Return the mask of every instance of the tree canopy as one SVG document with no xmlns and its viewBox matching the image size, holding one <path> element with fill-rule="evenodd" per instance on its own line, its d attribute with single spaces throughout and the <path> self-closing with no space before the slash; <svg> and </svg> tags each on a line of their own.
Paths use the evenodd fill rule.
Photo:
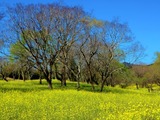
<svg viewBox="0 0 160 120">
<path fill-rule="evenodd" d="M 119 74 L 124 74 L 126 67 L 123 63 L 127 57 L 134 53 L 135 53 L 134 60 L 141 52 L 140 47 L 137 47 L 132 33 L 128 25 L 120 22 L 116 19 L 112 21 L 105 21 L 99 20 L 93 17 L 88 13 L 84 11 L 81 7 L 75 6 L 72 7 L 63 5 L 61 4 L 53 3 L 51 4 L 31 4 L 27 5 L 19 4 L 8 8 L 8 12 L 7 14 L 9 18 L 8 29 L 7 35 L 12 37 L 5 37 L 6 41 L 10 46 L 10 59 L 12 59 L 12 62 L 20 64 L 20 66 L 23 78 L 25 79 L 24 74 L 28 71 L 37 69 L 43 75 L 47 82 L 50 88 L 52 88 L 52 79 L 55 78 L 61 81 L 61 85 L 66 85 L 66 80 L 69 79 L 77 81 L 78 89 L 80 85 L 80 81 L 84 81 L 90 83 L 94 91 L 94 85 L 96 84 L 101 86 L 101 92 L 103 89 L 104 85 L 113 85 L 121 83 L 117 80 L 115 80 Z M 125 80 L 128 78 L 126 76 Z"/>
</svg>

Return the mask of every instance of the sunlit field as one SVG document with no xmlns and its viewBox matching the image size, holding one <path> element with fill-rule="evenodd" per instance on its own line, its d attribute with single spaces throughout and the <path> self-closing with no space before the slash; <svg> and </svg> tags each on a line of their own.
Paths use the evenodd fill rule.
<svg viewBox="0 0 160 120">
<path fill-rule="evenodd" d="M 95 92 L 90 91 L 90 85 L 86 84 L 81 84 L 81 89 L 76 91 L 76 83 L 69 82 L 67 87 L 61 88 L 58 81 L 53 81 L 53 90 L 49 90 L 45 81 L 41 86 L 38 81 L 25 81 L 27 82 L 19 81 L 11 81 L 7 82 L 3 81 L 0 81 L 0 120 L 160 120 L 160 95 L 158 91 L 156 91 L 149 93 L 146 88 L 137 90 L 133 87 L 122 89 L 118 87 L 113 88 L 109 87 L 106 87 L 103 93 L 98 92 L 98 85 Z"/>
</svg>

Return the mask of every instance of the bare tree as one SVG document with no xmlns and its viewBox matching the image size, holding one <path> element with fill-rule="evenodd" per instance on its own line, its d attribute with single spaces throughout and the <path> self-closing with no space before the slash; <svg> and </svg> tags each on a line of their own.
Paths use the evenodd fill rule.
<svg viewBox="0 0 160 120">
<path fill-rule="evenodd" d="M 80 82 L 82 79 L 82 69 L 84 66 L 83 56 L 82 55 L 80 51 L 80 45 L 76 43 L 77 44 L 74 44 L 70 52 L 69 53 L 68 65 L 67 67 L 69 71 L 68 70 L 68 75 L 70 80 L 77 81 L 77 89 L 81 88 L 80 87 Z"/>
<path fill-rule="evenodd" d="M 84 17 L 85 14 L 81 8 L 75 7 L 70 7 L 64 6 L 57 4 L 52 4 L 44 5 L 40 4 L 36 5 L 26 5 L 17 4 L 16 7 L 9 8 L 9 13 L 11 20 L 12 23 L 10 29 L 15 32 L 16 38 L 17 36 L 16 41 L 24 48 L 29 55 L 28 60 L 32 62 L 36 68 L 40 70 L 44 75 L 44 76 L 48 83 L 50 89 L 51 87 L 52 89 L 52 82 L 53 68 L 54 64 L 57 59 L 57 58 L 61 58 L 65 61 L 62 63 L 67 64 L 66 59 L 68 51 L 68 50 L 77 38 L 78 33 L 80 32 L 82 28 L 81 26 L 81 22 Z M 64 72 L 64 76 L 66 73 L 66 69 L 64 66 Z M 64 85 L 66 79 L 64 79 Z"/>
<path fill-rule="evenodd" d="M 92 24 L 94 25 L 89 26 L 91 25 L 87 26 L 87 28 L 85 32 L 83 40 L 81 41 L 80 50 L 81 53 L 83 57 L 83 59 L 85 62 L 86 67 L 87 71 L 86 71 L 88 76 L 87 80 L 88 84 L 89 82 L 92 86 L 93 91 L 95 88 L 94 89 L 94 84 L 98 84 L 95 78 L 94 67 L 94 59 L 96 56 L 98 52 L 99 46 L 99 42 L 98 37 L 99 39 L 98 29 L 95 25 L 97 24 Z"/>
<path fill-rule="evenodd" d="M 101 44 L 102 44 L 98 54 L 98 61 L 100 68 L 99 70 L 101 74 L 102 83 L 101 84 L 101 91 L 103 91 L 104 86 L 106 83 L 108 79 L 113 73 L 122 69 L 123 67 L 124 66 L 119 64 L 121 63 L 119 63 L 126 55 L 127 51 L 126 46 L 128 46 L 132 40 L 131 32 L 126 24 L 121 24 L 117 20 L 110 22 L 106 21 L 103 27 L 102 37 Z"/>
</svg>

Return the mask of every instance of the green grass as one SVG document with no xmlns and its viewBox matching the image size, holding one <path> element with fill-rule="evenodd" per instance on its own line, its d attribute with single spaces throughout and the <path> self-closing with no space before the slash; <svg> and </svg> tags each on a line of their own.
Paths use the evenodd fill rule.
<svg viewBox="0 0 160 120">
<path fill-rule="evenodd" d="M 96 92 L 91 92 L 91 87 L 87 84 L 81 84 L 81 90 L 77 91 L 76 88 L 76 83 L 68 82 L 67 87 L 60 87 L 59 81 L 54 81 L 53 86 L 53 90 L 48 90 L 46 82 L 44 80 L 43 85 L 39 85 L 39 81 L 25 81 L 27 82 L 19 81 L 11 81 L 7 82 L 3 81 L 0 81 L 0 120 L 156 120 L 160 119 L 160 95 L 159 91 L 148 93 L 147 89 L 136 90 L 134 86 L 126 89 L 122 89 L 118 87 L 113 88 L 109 87 L 105 87 L 104 92 L 99 94 L 99 88 L 100 87 L 96 86 Z"/>
</svg>

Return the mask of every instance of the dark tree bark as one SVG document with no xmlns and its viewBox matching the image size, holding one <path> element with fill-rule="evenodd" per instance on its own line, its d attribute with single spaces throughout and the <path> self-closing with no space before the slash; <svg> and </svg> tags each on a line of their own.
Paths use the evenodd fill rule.
<svg viewBox="0 0 160 120">
<path fill-rule="evenodd" d="M 39 74 L 39 84 L 42 84 L 42 76 L 40 71 Z"/>
<path fill-rule="evenodd" d="M 140 84 L 136 83 L 136 88 L 139 89 L 139 85 Z"/>
<path fill-rule="evenodd" d="M 42 84 L 42 78 L 40 76 L 39 80 L 39 84 Z"/>
<path fill-rule="evenodd" d="M 5 75 L 3 73 L 2 75 L 2 79 L 6 81 L 7 83 L 8 81 Z"/>
<path fill-rule="evenodd" d="M 50 89 L 54 88 L 52 86 L 52 80 L 48 79 L 47 78 L 48 88 Z"/>
</svg>

